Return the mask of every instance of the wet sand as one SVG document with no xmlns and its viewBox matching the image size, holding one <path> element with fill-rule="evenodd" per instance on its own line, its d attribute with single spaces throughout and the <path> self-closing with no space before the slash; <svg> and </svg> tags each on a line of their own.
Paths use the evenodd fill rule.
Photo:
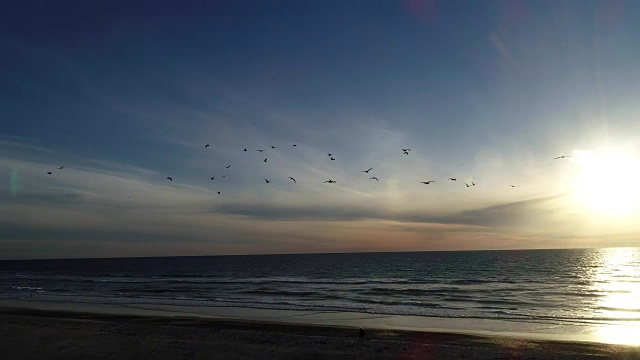
<svg viewBox="0 0 640 360">
<path fill-rule="evenodd" d="M 259 359 L 640 359 L 640 347 L 602 344 L 589 342 L 568 342 L 457 334 L 379 329 L 366 329 L 366 339 L 360 342 L 357 329 L 353 327 L 320 326 L 177 316 L 147 316 L 44 310 L 10 307 L 1 307 L 0 312 L 0 352 L 5 359 Z"/>
</svg>

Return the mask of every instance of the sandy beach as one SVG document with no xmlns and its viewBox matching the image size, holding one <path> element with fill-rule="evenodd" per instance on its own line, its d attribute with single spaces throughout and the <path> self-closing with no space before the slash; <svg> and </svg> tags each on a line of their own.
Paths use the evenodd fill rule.
<svg viewBox="0 0 640 360">
<path fill-rule="evenodd" d="M 141 314 L 92 313 L 4 305 L 0 309 L 0 351 L 5 359 L 255 359 L 605 359 L 640 359 L 640 347 L 584 342 L 553 341 L 492 336 L 366 328 L 366 339 L 360 342 L 357 327 L 329 326 L 221 319 L 186 316 L 168 316 Z"/>
</svg>

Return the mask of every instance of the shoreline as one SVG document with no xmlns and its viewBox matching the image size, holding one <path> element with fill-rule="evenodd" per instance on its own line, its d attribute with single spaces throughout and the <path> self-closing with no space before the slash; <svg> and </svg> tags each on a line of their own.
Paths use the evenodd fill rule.
<svg viewBox="0 0 640 360">
<path fill-rule="evenodd" d="M 0 308 L 24 309 L 112 315 L 171 317 L 182 317 L 229 321 L 267 323 L 290 325 L 324 326 L 354 328 L 364 327 L 372 329 L 458 334 L 491 337 L 507 337 L 516 339 L 533 340 L 608 343 L 591 332 L 585 332 L 590 329 L 583 325 L 560 325 L 553 323 L 534 323 L 523 321 L 510 321 L 499 319 L 453 318 L 332 311 L 283 310 L 246 307 L 211 307 L 130 303 L 126 304 L 106 304 L 48 301 L 23 299 L 0 299 Z M 613 343 L 619 345 L 627 344 Z"/>
<path fill-rule="evenodd" d="M 143 310 L 132 308 L 128 312 L 121 309 L 105 309 L 101 312 L 87 312 L 82 308 L 51 306 L 47 308 L 9 306 L 5 301 L 0 301 L 0 334 L 3 339 L 0 343 L 0 351 L 12 359 L 43 358 L 115 358 L 129 359 L 147 357 L 162 359 L 188 358 L 219 358 L 229 359 L 262 358 L 287 359 L 302 358 L 345 359 L 411 359 L 426 358 L 451 359 L 468 358 L 479 359 L 512 358 L 538 359 L 545 358 L 602 359 L 640 359 L 640 347 L 576 341 L 526 339 L 509 336 L 470 334 L 448 332 L 371 328 L 365 325 L 366 341 L 358 341 L 358 327 L 347 325 L 292 323 L 263 319 L 208 315 L 195 317 L 188 313 L 167 313 L 160 310 Z"/>
<path fill-rule="evenodd" d="M 399 326 L 389 322 L 389 317 L 352 313 L 316 313 L 237 308 L 211 309 L 209 313 L 196 312 L 191 308 L 176 309 L 169 307 L 141 308 L 137 306 L 119 306 L 95 304 L 51 303 L 23 300 L 0 300 L 1 351 L 10 354 L 12 359 L 51 358 L 51 349 L 60 341 L 68 347 L 56 350 L 65 355 L 58 358 L 97 357 L 89 352 L 99 348 L 101 353 L 113 354 L 102 358 L 132 358 L 144 354 L 162 359 L 189 357 L 195 354 L 204 354 L 211 348 L 221 352 L 213 358 L 263 358 L 262 354 L 270 354 L 265 358 L 331 358 L 404 359 L 423 358 L 427 353 L 436 358 L 472 358 L 477 359 L 512 358 L 561 358 L 590 359 L 595 358 L 640 359 L 640 346 L 609 344 L 559 338 L 537 338 L 518 333 L 500 332 L 461 331 L 431 327 Z M 358 341 L 358 327 L 365 328 L 367 341 Z M 33 341 L 24 350 L 13 345 Z M 122 347 L 122 342 L 131 345 Z M 176 341 L 181 344 L 176 348 Z"/>
<path fill-rule="evenodd" d="M 109 315 L 149 316 L 166 317 L 183 317 L 245 322 L 271 323 L 289 325 L 302 325 L 356 328 L 363 327 L 382 330 L 393 330 L 471 335 L 490 337 L 505 337 L 528 340 L 585 342 L 635 346 L 640 344 L 640 339 L 629 337 L 639 328 L 635 321 L 628 326 L 615 326 L 599 324 L 560 324 L 552 322 L 531 322 L 515 320 L 472 318 L 455 318 L 331 311 L 289 310 L 226 306 L 195 306 L 136 303 L 117 304 L 56 301 L 47 301 L 25 298 L 17 299 L 0 299 L 0 308 L 7 308 L 72 312 Z"/>
</svg>

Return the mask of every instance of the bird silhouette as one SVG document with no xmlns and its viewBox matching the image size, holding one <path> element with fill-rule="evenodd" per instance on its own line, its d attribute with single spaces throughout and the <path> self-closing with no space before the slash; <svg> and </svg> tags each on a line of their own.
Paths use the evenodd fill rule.
<svg viewBox="0 0 640 360">
<path fill-rule="evenodd" d="M 372 179 L 378 181 L 380 180 L 376 177 L 372 177 L 369 179 Z"/>
<path fill-rule="evenodd" d="M 275 146 L 271 146 L 270 145 L 271 149 L 275 149 L 277 147 Z"/>
<path fill-rule="evenodd" d="M 369 173 L 370 170 L 371 172 L 372 168 L 367 169 L 369 170 L 362 171 L 360 172 Z"/>
<path fill-rule="evenodd" d="M 291 146 L 295 147 L 298 145 L 294 144 Z"/>
<path fill-rule="evenodd" d="M 515 185 L 508 185 L 513 188 L 518 187 Z"/>
<path fill-rule="evenodd" d="M 297 183 L 297 181 L 292 177 L 287 177 L 290 179 L 295 183 Z"/>
<path fill-rule="evenodd" d="M 50 171 L 46 173 L 49 174 L 49 175 L 53 173 Z"/>
<path fill-rule="evenodd" d="M 267 184 L 271 182 L 272 181 L 267 180 L 269 179 L 264 179 Z"/>
<path fill-rule="evenodd" d="M 220 195 L 221 193 L 222 192 L 218 191 L 217 194 Z"/>
<path fill-rule="evenodd" d="M 436 182 L 432 180 L 428 181 L 424 181 L 420 183 L 424 184 L 428 184 L 427 185 L 431 183 L 432 183 Z"/>
<path fill-rule="evenodd" d="M 472 180 L 471 183 L 471 185 L 474 186 L 476 185 L 476 182 L 475 184 Z"/>
<path fill-rule="evenodd" d="M 64 169 L 65 166 L 64 165 L 58 168 L 60 170 Z"/>
<path fill-rule="evenodd" d="M 216 177 L 211 177 L 210 180 L 214 180 L 215 178 Z"/>
<path fill-rule="evenodd" d="M 407 152 L 412 150 L 411 149 L 407 149 L 409 148 L 405 149 L 402 149 L 403 152 Z"/>
<path fill-rule="evenodd" d="M 330 179 L 324 182 L 325 183 L 336 183 L 336 181 Z"/>
<path fill-rule="evenodd" d="M 231 165 L 229 165 L 225 167 L 227 168 L 227 169 L 231 167 Z"/>
<path fill-rule="evenodd" d="M 255 151 L 259 152 L 263 152 L 265 150 L 259 149 Z"/>
<path fill-rule="evenodd" d="M 572 157 L 572 156 L 563 155 L 561 156 L 556 157 L 553 159 L 562 159 Z"/>
<path fill-rule="evenodd" d="M 245 147 L 243 151 L 246 152 L 247 151 L 247 147 L 246 149 Z"/>
<path fill-rule="evenodd" d="M 168 180 L 172 181 L 174 180 L 170 177 L 167 177 Z"/>
<path fill-rule="evenodd" d="M 207 148 L 211 145 L 207 144 L 206 143 L 205 148 Z"/>
<path fill-rule="evenodd" d="M 404 151 L 403 154 L 408 155 L 409 155 L 409 152 L 408 151 Z"/>
<path fill-rule="evenodd" d="M 267 162 L 267 158 L 265 158 L 263 162 Z"/>
<path fill-rule="evenodd" d="M 333 155 L 330 153 L 328 153 L 328 156 L 331 157 Z"/>
<path fill-rule="evenodd" d="M 331 161 L 335 161 L 336 159 L 333 157 L 330 158 Z"/>
<path fill-rule="evenodd" d="M 468 188 L 472 186 L 472 185 L 465 183 L 463 184 Z"/>
<path fill-rule="evenodd" d="M 448 180 L 454 181 L 458 180 L 455 178 L 449 178 Z"/>
</svg>

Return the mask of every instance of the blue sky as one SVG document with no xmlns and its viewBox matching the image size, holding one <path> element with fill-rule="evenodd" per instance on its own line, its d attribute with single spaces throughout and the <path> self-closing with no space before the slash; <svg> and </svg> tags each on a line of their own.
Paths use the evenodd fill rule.
<svg viewBox="0 0 640 360">
<path fill-rule="evenodd" d="M 3 5 L 0 26 L 1 59 L 0 174 L 7 184 L 0 198 L 0 258 L 136 256 L 317 252 L 640 246 L 638 209 L 631 205 L 640 195 L 614 190 L 634 186 L 634 168 L 638 163 L 640 126 L 637 101 L 640 85 L 640 49 L 634 36 L 640 32 L 640 4 L 629 1 L 459 1 L 411 0 L 380 2 L 214 1 L 183 4 L 163 2 L 13 2 Z M 568 159 L 553 160 L 557 155 L 573 155 Z M 323 184 L 329 177 L 338 183 Z"/>
</svg>

